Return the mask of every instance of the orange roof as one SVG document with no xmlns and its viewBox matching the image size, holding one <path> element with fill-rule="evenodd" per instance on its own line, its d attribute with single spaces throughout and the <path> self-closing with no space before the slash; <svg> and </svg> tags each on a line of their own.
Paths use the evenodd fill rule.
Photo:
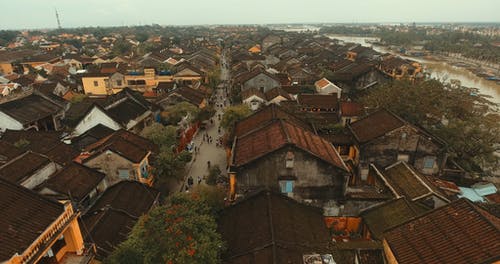
<svg viewBox="0 0 500 264">
<path fill-rule="evenodd" d="M 315 86 L 321 88 L 323 88 L 330 84 L 331 84 L 331 82 L 325 78 L 320 79 L 319 81 L 315 82 Z"/>
<path fill-rule="evenodd" d="M 153 98 L 158 96 L 156 92 L 152 91 L 147 91 L 143 93 L 143 96 L 146 97 Z"/>
<path fill-rule="evenodd" d="M 63 99 L 70 101 L 76 94 L 72 91 L 69 91 L 63 95 Z"/>
<path fill-rule="evenodd" d="M 239 166 L 244 165 L 283 147 L 288 144 L 291 144 L 298 148 L 303 150 L 317 157 L 322 160 L 342 169 L 347 170 L 337 151 L 327 140 L 289 122 L 280 120 L 276 120 L 270 124 L 247 134 L 237 139 L 234 154 L 234 165 Z"/>
<path fill-rule="evenodd" d="M 452 263 L 456 264 L 477 263 L 491 263 L 500 258 L 500 219 L 473 204 L 466 199 L 462 198 L 447 205 L 434 210 L 406 223 L 396 227 L 386 232 L 385 238 L 398 263 Z"/>
<path fill-rule="evenodd" d="M 260 53 L 261 51 L 260 44 L 259 46 L 258 44 L 254 46 L 249 49 L 248 51 L 252 53 Z"/>
</svg>

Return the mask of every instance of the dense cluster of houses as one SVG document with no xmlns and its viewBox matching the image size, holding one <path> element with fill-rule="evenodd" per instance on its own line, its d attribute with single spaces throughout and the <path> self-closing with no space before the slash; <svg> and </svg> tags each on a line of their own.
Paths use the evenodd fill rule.
<svg viewBox="0 0 500 264">
<path fill-rule="evenodd" d="M 165 123 L 164 114 L 178 103 L 185 103 L 204 110 L 211 91 L 209 74 L 219 68 L 220 49 L 202 43 L 185 47 L 164 47 L 134 58 L 109 55 L 109 49 L 105 49 L 93 58 L 60 44 L 50 50 L 41 47 L 37 50 L 10 49 L 0 52 L 1 71 L 0 124 L 0 216 L 3 226 L 0 230 L 0 263 L 86 263 L 104 259 L 123 241 L 139 218 L 160 202 L 160 192 L 154 188 L 153 162 L 159 153 L 159 146 L 139 135 L 144 128 L 156 122 Z M 178 127 L 179 143 L 192 141 L 185 132 L 197 126 L 193 121 Z M 103 38 L 103 42 L 112 41 Z"/>
<path fill-rule="evenodd" d="M 494 263 L 500 261 L 500 194 L 494 184 L 464 177 L 466 172 L 448 156 L 446 141 L 384 109 L 369 112 L 354 100 L 359 93 L 393 79 L 423 79 L 422 67 L 417 63 L 357 45 L 339 42 L 323 36 L 281 32 L 263 33 L 254 27 L 215 28 L 207 36 L 182 39 L 180 43 L 164 45 L 141 56 L 111 56 L 110 49 L 117 36 L 105 36 L 96 42 L 92 35 L 71 36 L 63 34 L 60 38 L 78 38 L 98 46 L 98 54 L 90 58 L 67 44 L 46 41 L 41 37 L 27 37 L 20 40 L 41 41 L 40 50 L 14 49 L 0 52 L 0 223 L 0 263 L 89 263 L 92 259 L 103 260 L 126 237 L 138 218 L 160 203 L 160 192 L 153 187 L 152 164 L 160 150 L 153 142 L 139 135 L 142 130 L 155 122 L 164 122 L 163 115 L 182 101 L 204 110 L 208 106 L 214 77 L 220 68 L 221 42 L 225 43 L 230 72 L 229 92 L 233 104 L 246 104 L 254 113 L 236 123 L 225 137 L 228 156 L 228 200 L 232 204 L 223 209 L 218 220 L 218 230 L 226 242 L 227 250 L 221 255 L 224 263 Z M 179 127 L 179 144 L 189 142 L 197 123 Z M 147 41 L 161 42 L 158 36 Z"/>
<path fill-rule="evenodd" d="M 360 92 L 392 79 L 406 79 L 415 80 L 424 77 L 419 63 L 377 52 L 367 47 L 343 45 L 324 37 L 298 38 L 286 35 L 275 34 L 264 37 L 260 43 L 248 49 L 244 46 L 231 49 L 231 78 L 233 99 L 249 106 L 255 113 L 236 123 L 228 139 L 230 198 L 236 203 L 224 210 L 219 226 L 220 232 L 228 242 L 228 249 L 223 258 L 226 263 L 495 263 L 500 261 L 500 224 L 498 200 L 500 194 L 494 184 L 485 181 L 468 179 L 462 169 L 448 155 L 447 142 L 385 109 L 366 109 L 354 100 Z M 255 227 L 244 231 L 242 225 Z"/>
</svg>

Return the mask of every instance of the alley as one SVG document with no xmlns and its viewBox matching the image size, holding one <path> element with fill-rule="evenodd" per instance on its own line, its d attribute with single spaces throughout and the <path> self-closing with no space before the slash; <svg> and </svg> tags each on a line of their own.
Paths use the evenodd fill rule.
<svg viewBox="0 0 500 264">
<path fill-rule="evenodd" d="M 208 163 L 209 161 L 211 166 L 219 166 L 223 175 L 227 174 L 226 170 L 227 164 L 225 149 L 220 145 L 216 143 L 218 139 L 224 137 L 224 131 L 221 127 L 219 134 L 220 120 L 224 114 L 224 110 L 229 104 L 229 100 L 226 96 L 225 90 L 229 76 L 229 72 L 227 59 L 224 54 L 221 57 L 221 84 L 219 88 L 215 90 L 212 97 L 214 100 L 214 110 L 217 110 L 212 118 L 213 123 L 209 120 L 206 129 L 200 129 L 197 133 L 193 140 L 194 144 L 198 149 L 198 151 L 193 153 L 193 158 L 191 162 L 186 165 L 186 176 L 178 191 L 185 191 L 188 184 L 188 179 L 192 177 L 194 185 L 205 182 L 205 177 L 209 174 Z M 211 143 L 204 139 L 204 135 L 213 138 Z"/>
</svg>

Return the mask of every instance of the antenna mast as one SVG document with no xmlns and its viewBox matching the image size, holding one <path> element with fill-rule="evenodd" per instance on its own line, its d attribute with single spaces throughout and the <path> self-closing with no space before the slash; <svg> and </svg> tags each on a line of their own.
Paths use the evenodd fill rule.
<svg viewBox="0 0 500 264">
<path fill-rule="evenodd" d="M 61 29 L 61 25 L 59 15 L 57 11 L 57 9 L 55 9 L 55 13 L 57 21 L 58 27 L 58 29 Z"/>
</svg>

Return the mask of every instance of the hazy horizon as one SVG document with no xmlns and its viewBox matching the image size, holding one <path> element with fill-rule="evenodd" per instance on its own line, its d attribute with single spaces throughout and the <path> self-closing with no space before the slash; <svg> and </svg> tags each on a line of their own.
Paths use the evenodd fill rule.
<svg viewBox="0 0 500 264">
<path fill-rule="evenodd" d="M 0 29 L 48 29 L 57 27 L 55 8 L 59 13 L 62 27 L 70 28 L 91 26 L 95 27 L 148 25 L 154 24 L 178 26 L 201 25 L 234 25 L 311 23 L 427 23 L 500 23 L 500 16 L 497 12 L 500 8 L 500 1 L 494 0 L 485 0 L 467 1 L 463 3 L 457 4 L 458 0 L 422 0 L 417 4 L 409 6 L 404 1 L 396 0 L 373 0 L 354 5 L 349 0 L 310 0 L 307 4 L 295 3 L 291 0 L 276 0 L 272 1 L 256 0 L 237 3 L 233 0 L 214 0 L 210 1 L 196 0 L 185 0 L 181 2 L 158 0 L 88 0 L 84 2 L 76 2 L 64 0 L 52 0 L 48 5 L 46 1 L 30 0 L 17 0 L 3 6 L 3 13 L 0 17 Z"/>
</svg>

